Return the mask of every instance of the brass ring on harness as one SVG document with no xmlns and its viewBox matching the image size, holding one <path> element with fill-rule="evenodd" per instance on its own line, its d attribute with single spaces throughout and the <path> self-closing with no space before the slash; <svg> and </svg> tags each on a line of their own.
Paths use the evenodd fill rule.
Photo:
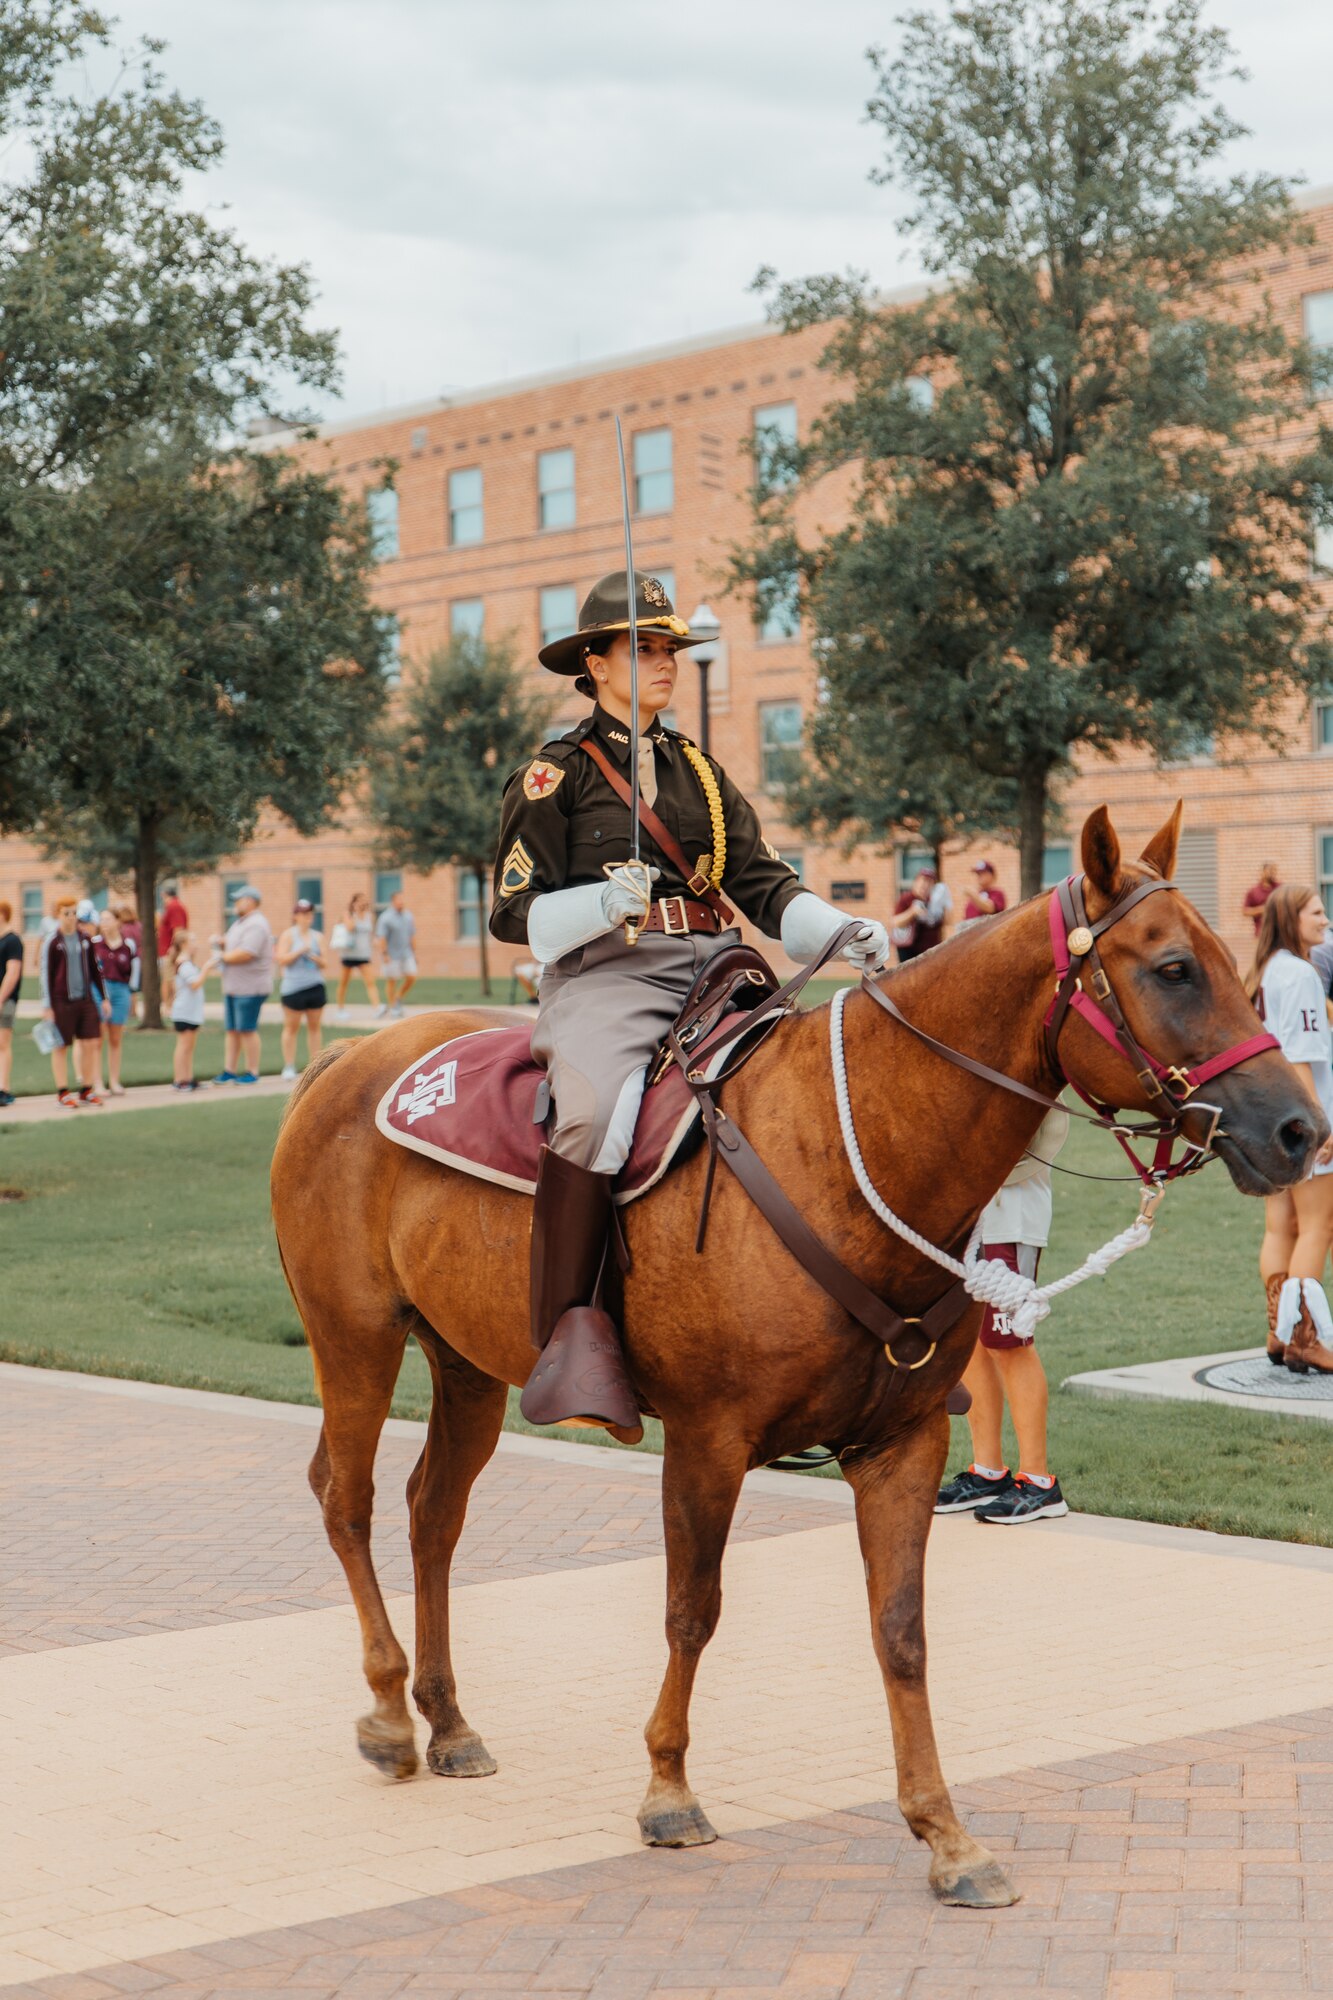
<svg viewBox="0 0 1333 2000">
<path fill-rule="evenodd" d="M 937 1341 L 931 1340 L 928 1349 L 915 1363 L 899 1363 L 894 1355 L 890 1343 L 884 1342 L 884 1352 L 893 1367 L 904 1369 L 908 1372 L 914 1372 L 923 1367 L 932 1359 L 937 1347 Z M 904 1327 L 914 1325 L 920 1326 L 923 1322 L 919 1316 L 909 1316 L 903 1320 Z"/>
</svg>

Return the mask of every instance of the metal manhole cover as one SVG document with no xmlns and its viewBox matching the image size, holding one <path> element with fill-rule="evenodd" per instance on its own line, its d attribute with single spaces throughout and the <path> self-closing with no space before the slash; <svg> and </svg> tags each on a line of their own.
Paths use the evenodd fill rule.
<svg viewBox="0 0 1333 2000">
<path fill-rule="evenodd" d="M 1314 1402 L 1333 1402 L 1333 1375 L 1296 1374 L 1284 1367 L 1274 1367 L 1264 1354 L 1217 1364 L 1197 1372 L 1194 1379 L 1202 1385 L 1221 1391 L 1252 1396 Z"/>
</svg>

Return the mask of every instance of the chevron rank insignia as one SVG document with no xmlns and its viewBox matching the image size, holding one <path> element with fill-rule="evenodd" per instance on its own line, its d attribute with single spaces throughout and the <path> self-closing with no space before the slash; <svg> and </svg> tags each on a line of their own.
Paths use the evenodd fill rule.
<svg viewBox="0 0 1333 2000">
<path fill-rule="evenodd" d="M 773 845 L 765 838 L 761 838 L 761 848 L 766 857 L 772 861 L 790 867 L 789 863 L 783 862 L 783 858 Z"/>
<path fill-rule="evenodd" d="M 564 775 L 563 768 L 541 759 L 533 761 L 524 777 L 523 786 L 524 795 L 531 802 L 551 797 L 557 789 Z"/>
<path fill-rule="evenodd" d="M 528 887 L 533 873 L 534 865 L 533 859 L 521 839 L 516 839 L 505 858 L 502 870 L 500 888 L 502 896 L 507 897 L 520 893 Z"/>
</svg>

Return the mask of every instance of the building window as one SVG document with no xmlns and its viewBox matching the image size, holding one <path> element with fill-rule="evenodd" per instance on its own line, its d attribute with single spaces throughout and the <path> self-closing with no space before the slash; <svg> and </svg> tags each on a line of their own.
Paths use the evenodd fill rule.
<svg viewBox="0 0 1333 2000">
<path fill-rule="evenodd" d="M 457 937 L 459 941 L 480 939 L 482 911 L 482 881 L 476 871 L 459 869 L 457 873 Z"/>
<path fill-rule="evenodd" d="M 1042 885 L 1043 889 L 1053 888 L 1068 877 L 1072 872 L 1072 847 L 1066 843 L 1057 843 L 1045 846 L 1043 852 Z"/>
<path fill-rule="evenodd" d="M 779 789 L 793 780 L 799 770 L 802 717 L 800 703 L 792 701 L 760 703 L 759 708 L 759 728 L 761 785 L 766 789 Z"/>
<path fill-rule="evenodd" d="M 924 871 L 933 873 L 935 869 L 935 858 L 933 850 L 922 847 L 910 847 L 900 850 L 898 858 L 898 893 L 902 894 L 909 888 L 919 874 Z"/>
<path fill-rule="evenodd" d="M 540 644 L 544 646 L 559 638 L 567 636 L 577 629 L 577 594 L 574 586 L 561 585 L 542 588 L 539 593 L 539 614 Z"/>
<path fill-rule="evenodd" d="M 669 426 L 658 429 L 635 433 L 632 443 L 634 483 L 634 511 L 641 514 L 665 512 L 672 508 L 674 497 L 672 446 L 672 434 Z"/>
<path fill-rule="evenodd" d="M 236 897 L 241 888 L 247 884 L 249 878 L 245 874 L 224 876 L 222 880 L 223 906 L 223 925 L 228 926 L 236 919 Z"/>
<path fill-rule="evenodd" d="M 797 440 L 797 413 L 794 401 L 757 407 L 754 413 L 754 437 L 755 483 L 761 493 L 772 493 L 790 485 L 795 477 L 792 471 L 780 462 L 784 448 L 795 444 Z"/>
<path fill-rule="evenodd" d="M 794 571 L 785 576 L 771 579 L 756 592 L 756 638 L 763 643 L 790 642 L 800 634 L 799 579 Z"/>
<path fill-rule="evenodd" d="M 295 879 L 295 900 L 309 900 L 314 906 L 312 921 L 313 927 L 321 932 L 323 928 L 323 878 L 321 873 L 311 875 L 298 875 Z"/>
<path fill-rule="evenodd" d="M 1172 878 L 1208 924 L 1216 928 L 1220 920 L 1217 837 L 1215 829 L 1185 830 L 1180 835 Z"/>
<path fill-rule="evenodd" d="M 573 527 L 576 519 L 575 490 L 575 457 L 572 447 L 538 453 L 537 465 L 539 528 L 556 529 Z"/>
<path fill-rule="evenodd" d="M 22 935 L 33 936 L 40 933 L 43 915 L 41 884 L 25 883 L 20 886 L 21 918 Z"/>
<path fill-rule="evenodd" d="M 453 638 L 479 640 L 483 637 L 484 621 L 484 600 L 480 597 L 455 600 L 450 604 L 450 631 Z"/>
<path fill-rule="evenodd" d="M 1315 349 L 1323 353 L 1333 352 L 1333 289 L 1306 295 L 1303 300 L 1303 312 L 1305 337 Z"/>
<path fill-rule="evenodd" d="M 1317 752 L 1327 752 L 1333 749 L 1333 692 L 1326 697 L 1317 697 L 1313 705 L 1314 725 L 1314 746 Z"/>
<path fill-rule="evenodd" d="M 402 871 L 393 870 L 377 872 L 374 879 L 374 904 L 376 920 L 388 904 L 392 896 L 402 891 L 403 885 Z"/>
<path fill-rule="evenodd" d="M 1319 894 L 1327 911 L 1329 907 L 1329 900 L 1333 892 L 1333 832 L 1321 830 L 1316 836 L 1316 851 L 1318 862 L 1318 882 Z"/>
<path fill-rule="evenodd" d="M 393 614 L 382 614 L 376 619 L 384 641 L 383 670 L 385 686 L 392 689 L 401 684 L 401 632 L 397 617 Z"/>
<path fill-rule="evenodd" d="M 372 490 L 365 496 L 370 535 L 371 551 L 376 561 L 386 561 L 397 557 L 399 553 L 399 501 L 397 492 L 391 487 L 384 486 Z"/>
<path fill-rule="evenodd" d="M 804 883 L 804 855 L 802 850 L 779 850 L 779 858 L 791 868 L 798 881 Z"/>
<path fill-rule="evenodd" d="M 450 546 L 466 546 L 480 543 L 484 537 L 483 474 L 479 466 L 451 471 L 448 476 L 448 521 Z"/>
</svg>

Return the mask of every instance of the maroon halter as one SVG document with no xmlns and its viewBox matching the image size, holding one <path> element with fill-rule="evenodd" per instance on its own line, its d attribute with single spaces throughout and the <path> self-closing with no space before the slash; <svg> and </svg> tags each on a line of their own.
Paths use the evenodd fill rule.
<svg viewBox="0 0 1333 2000">
<path fill-rule="evenodd" d="M 1096 941 L 1147 895 L 1177 887 L 1161 878 L 1138 883 L 1117 899 L 1095 923 L 1088 923 L 1083 892 L 1084 876 L 1069 876 L 1051 892 L 1048 920 L 1058 986 L 1043 1023 L 1047 1054 L 1055 1074 L 1089 1105 L 1092 1122 L 1111 1132 L 1121 1146 L 1146 1189 L 1159 1189 L 1167 1182 L 1198 1169 L 1211 1157 L 1222 1114 L 1221 1107 L 1193 1097 L 1201 1086 L 1256 1055 L 1281 1046 L 1270 1033 L 1259 1033 L 1188 1070 L 1161 1064 L 1142 1047 L 1128 1026 L 1100 959 Z M 1158 1114 L 1130 1123 L 1068 1075 L 1058 1055 L 1059 1035 L 1070 1011 L 1076 1012 L 1109 1044 L 1128 1059 Z M 951 1048 L 912 1023 L 883 989 L 866 977 L 862 988 L 886 1011 L 949 1061 L 984 1079 L 1051 1109 L 1058 1101 Z M 1183 1122 L 1192 1113 L 1208 1114 L 1207 1128 L 1201 1140 L 1190 1139 Z M 1157 1142 L 1150 1166 L 1139 1159 L 1129 1142 L 1134 1138 L 1154 1138 Z M 1178 1162 L 1170 1158 L 1178 1139 L 1189 1149 Z"/>
</svg>

